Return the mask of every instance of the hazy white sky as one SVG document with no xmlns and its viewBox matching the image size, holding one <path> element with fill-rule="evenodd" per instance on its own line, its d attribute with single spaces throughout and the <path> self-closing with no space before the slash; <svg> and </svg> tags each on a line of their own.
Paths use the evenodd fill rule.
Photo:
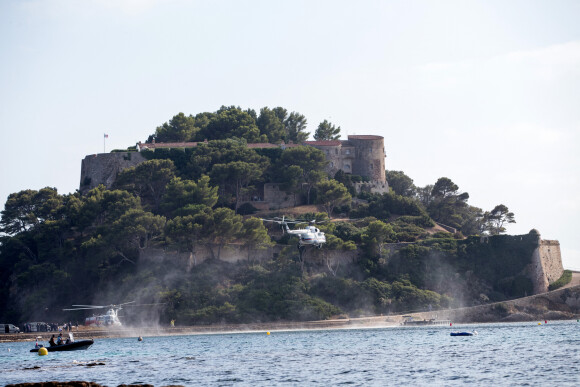
<svg viewBox="0 0 580 387">
<path fill-rule="evenodd" d="M 420 186 L 433 183 L 440 177 L 449 177 L 470 195 L 469 203 L 487 210 L 504 203 L 515 213 L 517 223 L 508 227 L 510 234 L 521 234 L 537 227 L 543 238 L 560 240 L 565 268 L 580 270 L 580 155 L 580 1 L 411 1 L 308 1 L 62 0 L 1 0 L 0 5 L 0 201 L 3 205 L 9 193 L 48 186 L 57 187 L 60 193 L 74 192 L 79 186 L 81 161 L 84 155 L 103 152 L 103 133 L 110 134 L 105 149 L 125 148 L 145 139 L 159 126 L 181 111 L 187 114 L 216 110 L 222 105 L 238 105 L 244 109 L 281 106 L 306 115 L 311 133 L 324 118 L 342 127 L 342 134 L 372 134 L 385 136 L 387 169 L 402 170 Z"/>
</svg>

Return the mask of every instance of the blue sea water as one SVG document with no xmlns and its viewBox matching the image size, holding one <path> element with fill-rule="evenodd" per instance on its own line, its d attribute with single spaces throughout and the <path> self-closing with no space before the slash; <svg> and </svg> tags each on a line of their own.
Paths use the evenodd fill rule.
<svg viewBox="0 0 580 387">
<path fill-rule="evenodd" d="M 32 343 L 0 343 L 0 384 L 30 382 L 83 380 L 108 385 L 147 383 L 159 386 L 174 384 L 187 386 L 202 385 L 218 386 L 333 385 L 377 386 L 386 384 L 424 386 L 484 385 L 505 386 L 533 385 L 580 386 L 580 324 L 576 321 L 541 323 L 480 324 L 448 327 L 396 327 L 365 329 L 286 331 L 223 334 L 146 337 L 140 343 L 136 338 L 100 339 L 87 351 L 57 352 L 42 356 L 29 352 Z M 476 330 L 479 334 L 469 337 L 451 337 L 450 332 L 456 330 L 469 331 Z"/>
</svg>

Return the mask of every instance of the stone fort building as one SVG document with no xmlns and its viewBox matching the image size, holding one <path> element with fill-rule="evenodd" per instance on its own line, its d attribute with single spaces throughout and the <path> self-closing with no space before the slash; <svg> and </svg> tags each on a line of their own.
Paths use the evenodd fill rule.
<svg viewBox="0 0 580 387">
<path fill-rule="evenodd" d="M 302 144 L 284 144 L 256 143 L 248 144 L 248 148 L 279 148 L 284 149 L 301 145 L 312 146 L 324 152 L 328 161 L 327 172 L 332 176 L 341 169 L 344 173 L 359 175 L 363 177 L 366 181 L 355 184 L 357 190 L 378 193 L 388 192 L 388 185 L 385 174 L 385 159 L 384 140 L 383 136 L 365 135 L 349 135 L 347 140 L 317 141 L 306 141 Z M 118 152 L 89 155 L 82 160 L 80 185 L 79 192 L 85 193 L 101 184 L 111 188 L 118 174 L 124 169 L 136 166 L 148 160 L 140 153 L 147 150 L 196 147 L 198 142 L 153 143 L 143 143 L 139 142 L 136 146 L 137 152 Z M 279 190 L 279 183 L 266 183 L 260 193 L 260 202 L 265 202 L 258 207 L 281 208 L 297 205 L 295 198 L 290 198 Z"/>
</svg>

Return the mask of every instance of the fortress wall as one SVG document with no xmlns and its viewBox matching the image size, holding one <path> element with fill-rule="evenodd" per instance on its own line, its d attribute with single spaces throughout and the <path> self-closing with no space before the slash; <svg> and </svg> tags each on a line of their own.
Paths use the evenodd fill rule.
<svg viewBox="0 0 580 387">
<path fill-rule="evenodd" d="M 265 183 L 264 186 L 264 196 L 263 200 L 269 206 L 262 209 L 279 209 L 284 208 L 293 207 L 301 204 L 299 194 L 296 194 L 296 196 L 292 193 L 280 190 L 280 183 Z M 251 204 L 258 208 L 256 205 L 257 203 L 252 202 Z"/>
<path fill-rule="evenodd" d="M 382 182 L 386 181 L 384 143 L 384 138 L 380 136 L 360 135 L 352 135 L 348 137 L 348 142 L 352 144 L 355 148 L 355 160 L 352 173 L 357 175 L 366 176 L 373 180 Z"/>
<path fill-rule="evenodd" d="M 180 252 L 154 248 L 150 248 L 143 251 L 140 258 L 145 262 L 167 263 L 172 265 L 177 268 L 185 268 L 188 272 L 196 265 L 213 258 L 211 250 L 206 246 L 199 246 L 196 250 L 195 256 L 188 252 Z M 348 251 L 335 251 L 321 250 L 309 247 L 305 251 L 303 256 L 306 261 L 324 265 L 330 264 L 335 268 L 343 263 L 352 263 L 357 259 L 358 250 Z M 231 244 L 226 247 L 222 247 L 220 253 L 220 260 L 231 263 L 248 260 L 248 250 L 241 245 Z M 266 261 L 274 258 L 285 248 L 290 245 L 275 245 L 262 250 L 255 250 L 251 251 L 249 256 L 251 261 Z M 213 253 L 217 256 L 217 246 Z"/>
<path fill-rule="evenodd" d="M 119 172 L 127 168 L 134 167 L 147 160 L 139 153 L 137 152 L 115 152 L 108 153 L 89 155 L 82 160 L 81 169 L 81 174 L 79 191 L 83 194 L 96 187 L 100 184 L 104 184 L 107 188 L 111 188 Z"/>
<path fill-rule="evenodd" d="M 560 245 L 558 241 L 554 240 L 540 240 L 537 247 L 532 256 L 532 262 L 528 271 L 534 285 L 534 294 L 548 292 L 548 286 L 560 278 L 564 271 L 561 256 Z"/>
<path fill-rule="evenodd" d="M 177 268 L 185 268 L 188 272 L 192 267 L 205 261 L 213 258 L 212 252 L 208 246 L 199 246 L 196 250 L 195 255 L 188 252 L 179 252 L 171 250 L 167 250 L 154 248 L 149 248 L 143 251 L 141 257 L 146 262 L 167 263 Z M 232 245 L 220 248 L 220 260 L 226 262 L 235 263 L 239 261 L 248 261 L 248 250 L 240 245 Z M 261 250 L 253 250 L 250 254 L 251 261 L 259 261 L 270 260 L 275 254 L 280 252 L 284 246 L 276 246 Z M 218 255 L 217 246 L 214 250 L 214 254 Z"/>
</svg>

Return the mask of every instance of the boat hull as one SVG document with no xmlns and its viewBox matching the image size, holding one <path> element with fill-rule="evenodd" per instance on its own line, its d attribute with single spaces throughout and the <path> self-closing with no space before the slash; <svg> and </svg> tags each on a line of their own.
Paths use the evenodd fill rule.
<svg viewBox="0 0 580 387">
<path fill-rule="evenodd" d="M 66 351 L 81 350 L 85 350 L 89 348 L 94 342 L 94 340 L 84 340 L 76 341 L 72 343 L 53 346 L 43 347 L 40 348 L 46 348 L 48 352 Z M 38 352 L 39 348 L 35 348 L 30 350 L 30 352 Z"/>
<path fill-rule="evenodd" d="M 452 332 L 451 331 L 450 336 L 472 336 L 475 334 L 471 332 Z"/>
</svg>

